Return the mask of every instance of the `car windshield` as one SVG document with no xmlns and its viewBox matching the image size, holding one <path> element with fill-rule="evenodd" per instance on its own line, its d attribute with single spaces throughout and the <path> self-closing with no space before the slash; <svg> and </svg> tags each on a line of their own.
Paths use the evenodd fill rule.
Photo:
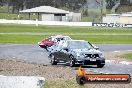
<svg viewBox="0 0 132 88">
<path fill-rule="evenodd" d="M 68 46 L 69 44 L 69 48 L 74 49 L 93 49 L 93 48 L 88 42 L 84 41 L 69 41 Z"/>
<path fill-rule="evenodd" d="M 65 40 L 72 40 L 69 36 L 65 36 L 64 39 Z"/>
</svg>

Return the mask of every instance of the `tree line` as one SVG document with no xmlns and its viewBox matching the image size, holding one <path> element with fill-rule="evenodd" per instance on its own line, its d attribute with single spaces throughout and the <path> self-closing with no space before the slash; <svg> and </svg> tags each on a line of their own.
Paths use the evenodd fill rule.
<svg viewBox="0 0 132 88">
<path fill-rule="evenodd" d="M 9 7 L 7 8 L 12 7 L 12 13 L 19 12 L 20 10 L 32 8 L 40 6 L 44 6 L 44 5 L 48 6 L 52 6 L 57 8 L 61 8 L 72 11 L 76 12 L 77 11 L 84 6 L 86 6 L 88 0 L 0 0 L 0 6 L 4 6 L 6 5 Z M 107 4 L 106 8 L 107 7 L 109 9 L 110 9 L 114 6 L 117 1 L 120 1 L 121 5 L 125 4 L 132 5 L 130 2 L 130 0 L 106 0 Z M 95 0 L 98 1 L 102 1 L 100 0 Z"/>
<path fill-rule="evenodd" d="M 0 0 L 0 5 L 2 6 L 7 5 L 8 7 L 12 6 L 12 11 L 14 14 L 15 10 L 18 11 L 25 9 L 34 8 L 35 7 L 42 6 L 46 5 L 44 6 L 52 6 L 58 8 L 62 8 L 75 11 L 83 6 L 86 2 L 86 0 Z"/>
</svg>

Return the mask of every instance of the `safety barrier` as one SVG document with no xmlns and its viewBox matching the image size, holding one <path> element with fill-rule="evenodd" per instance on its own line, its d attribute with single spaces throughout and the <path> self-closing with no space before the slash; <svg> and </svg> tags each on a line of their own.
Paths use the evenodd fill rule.
<svg viewBox="0 0 132 88">
<path fill-rule="evenodd" d="M 52 25 L 65 26 L 92 26 L 92 22 L 70 22 L 56 21 L 45 21 L 31 20 L 12 20 L 0 19 L 0 23 L 4 23 L 5 24 L 9 23 L 10 24 L 32 24 L 37 26 L 40 25 Z"/>
<path fill-rule="evenodd" d="M 132 28 L 132 24 L 127 24 L 115 23 L 92 23 L 92 26 L 96 26 L 109 27 L 125 27 Z"/>
<path fill-rule="evenodd" d="M 87 22 L 72 22 L 58 21 L 45 21 L 31 20 L 12 20 L 0 19 L 0 23 L 3 24 L 1 23 L 6 24 L 32 24 L 37 26 L 40 25 L 50 25 L 65 26 L 87 26 L 85 27 L 90 26 L 95 26 L 110 27 L 125 27 L 132 28 L 132 24 L 128 24 L 114 23 L 101 23 Z"/>
<path fill-rule="evenodd" d="M 0 76 L 0 88 L 44 88 L 44 85 L 45 79 L 42 77 L 28 76 Z"/>
</svg>

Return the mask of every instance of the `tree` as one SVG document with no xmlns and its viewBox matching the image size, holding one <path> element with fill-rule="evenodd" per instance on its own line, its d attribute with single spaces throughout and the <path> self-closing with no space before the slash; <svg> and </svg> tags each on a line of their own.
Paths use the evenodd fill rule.
<svg viewBox="0 0 132 88">
<path fill-rule="evenodd" d="M 25 7 L 27 9 L 36 7 L 40 6 L 44 6 L 44 5 L 48 6 L 52 6 L 58 8 L 63 8 L 63 7 L 67 8 L 72 11 L 78 11 L 86 2 L 86 0 L 0 0 L 0 3 L 3 5 L 7 4 L 8 6 L 12 6 L 13 8 L 12 12 L 15 13 L 20 11 L 18 10 L 23 10 Z"/>
</svg>

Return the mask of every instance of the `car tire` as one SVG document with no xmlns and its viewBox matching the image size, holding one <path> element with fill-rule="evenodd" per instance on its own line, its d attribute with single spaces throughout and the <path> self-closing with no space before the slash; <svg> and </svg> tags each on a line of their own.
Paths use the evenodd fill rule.
<svg viewBox="0 0 132 88">
<path fill-rule="evenodd" d="M 75 59 L 73 55 L 70 55 L 69 59 L 70 57 L 70 67 L 74 67 L 75 65 Z"/>
<path fill-rule="evenodd" d="M 46 51 L 48 51 L 48 46 L 45 46 Z"/>
<path fill-rule="evenodd" d="M 86 81 L 85 77 L 83 76 L 76 76 L 76 80 L 79 85 L 84 85 Z"/>
<path fill-rule="evenodd" d="M 104 67 L 105 64 L 97 64 L 97 67 L 100 68 Z"/>
<path fill-rule="evenodd" d="M 55 56 L 51 54 L 50 61 L 51 65 L 57 65 L 57 62 L 54 60 L 56 60 Z"/>
</svg>

